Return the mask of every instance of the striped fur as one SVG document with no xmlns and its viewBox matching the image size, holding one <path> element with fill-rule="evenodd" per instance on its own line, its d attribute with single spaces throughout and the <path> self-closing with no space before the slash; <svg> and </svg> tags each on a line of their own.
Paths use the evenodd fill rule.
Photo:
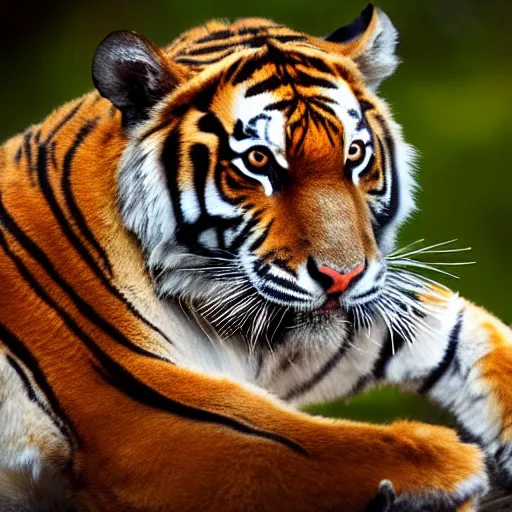
<svg viewBox="0 0 512 512">
<path fill-rule="evenodd" d="M 408 256 L 393 250 L 397 229 L 413 209 L 412 151 L 376 89 L 396 68 L 396 32 L 385 14 L 369 6 L 354 23 L 321 40 L 263 19 L 242 20 L 230 25 L 217 21 L 187 32 L 164 50 L 135 33 L 117 32 L 103 40 L 94 59 L 93 76 L 98 91 L 66 105 L 0 147 L 0 268 L 2 277 L 0 344 L 0 499 L 1 510 L 182 511 L 253 511 L 404 510 L 472 510 L 488 484 L 481 449 L 461 442 L 450 429 L 406 422 L 377 426 L 311 417 L 294 409 L 309 402 L 345 397 L 377 383 L 388 382 L 426 394 L 454 413 L 472 441 L 480 444 L 503 482 L 510 483 L 510 414 L 512 410 L 506 387 L 512 333 L 489 314 L 402 267 Z M 342 274 L 358 268 L 365 269 L 343 293 L 332 293 L 325 265 Z"/>
</svg>

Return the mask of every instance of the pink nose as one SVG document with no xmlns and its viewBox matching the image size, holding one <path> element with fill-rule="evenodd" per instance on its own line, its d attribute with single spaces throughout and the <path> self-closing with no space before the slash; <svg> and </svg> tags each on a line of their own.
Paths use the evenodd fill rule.
<svg viewBox="0 0 512 512">
<path fill-rule="evenodd" d="M 333 269 L 327 266 L 323 265 L 319 266 L 319 271 L 332 279 L 333 283 L 326 292 L 329 295 L 340 293 L 344 292 L 355 278 L 363 272 L 364 268 L 364 264 L 360 264 L 349 272 L 344 274 L 340 273 Z"/>
</svg>

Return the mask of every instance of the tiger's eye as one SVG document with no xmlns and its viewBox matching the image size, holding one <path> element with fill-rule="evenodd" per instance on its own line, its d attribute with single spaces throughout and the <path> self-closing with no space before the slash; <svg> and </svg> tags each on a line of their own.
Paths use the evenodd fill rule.
<svg viewBox="0 0 512 512">
<path fill-rule="evenodd" d="M 349 148 L 348 155 L 348 160 L 353 161 L 351 162 L 356 162 L 362 159 L 364 155 L 365 148 L 361 141 L 356 141 L 351 144 Z"/>
<path fill-rule="evenodd" d="M 257 168 L 261 168 L 266 166 L 269 160 L 269 157 L 263 152 L 259 150 L 252 150 L 248 155 L 247 157 L 248 161 L 253 167 Z"/>
</svg>

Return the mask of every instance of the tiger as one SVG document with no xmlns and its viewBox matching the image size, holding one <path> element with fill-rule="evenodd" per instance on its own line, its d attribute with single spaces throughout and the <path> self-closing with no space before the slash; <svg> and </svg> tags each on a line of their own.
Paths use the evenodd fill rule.
<svg viewBox="0 0 512 512">
<path fill-rule="evenodd" d="M 0 313 L 0 509 L 20 511 L 333 511 L 474 510 L 492 482 L 512 484 L 512 392 L 508 384 L 512 369 L 512 331 L 488 312 L 401 265 L 415 250 L 396 251 L 397 231 L 415 208 L 415 154 L 377 89 L 396 70 L 398 33 L 385 12 L 369 4 L 356 20 L 325 37 L 314 37 L 262 18 L 207 22 L 162 49 L 137 32 L 115 31 L 99 44 L 92 63 L 94 91 L 59 108 L 43 121 L 4 143 L 0 150 Z M 419 392 L 442 406 L 456 417 L 463 435 L 445 427 L 409 421 L 378 425 L 312 416 L 300 409 L 310 403 L 345 398 L 381 382 Z"/>
</svg>

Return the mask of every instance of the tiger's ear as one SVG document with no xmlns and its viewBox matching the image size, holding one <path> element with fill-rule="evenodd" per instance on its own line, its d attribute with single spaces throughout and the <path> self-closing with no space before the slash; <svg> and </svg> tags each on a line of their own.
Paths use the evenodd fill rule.
<svg viewBox="0 0 512 512">
<path fill-rule="evenodd" d="M 179 74 L 171 70 L 171 63 L 165 58 L 160 49 L 142 35 L 128 31 L 116 31 L 107 36 L 99 45 L 95 54 L 92 67 L 92 75 L 94 84 L 102 96 L 110 100 L 115 107 L 122 112 L 123 125 L 127 128 L 132 128 L 142 121 L 148 118 L 150 109 L 166 95 L 172 91 L 180 81 Z"/>
<path fill-rule="evenodd" d="M 399 63 L 399 59 L 395 53 L 399 38 L 398 32 L 395 28 L 387 15 L 381 10 L 369 4 L 353 22 L 348 25 L 341 27 L 325 38 L 326 42 L 337 43 L 339 52 L 351 58 L 357 65 L 367 84 L 371 89 L 376 90 L 384 79 L 392 75 Z"/>
</svg>

